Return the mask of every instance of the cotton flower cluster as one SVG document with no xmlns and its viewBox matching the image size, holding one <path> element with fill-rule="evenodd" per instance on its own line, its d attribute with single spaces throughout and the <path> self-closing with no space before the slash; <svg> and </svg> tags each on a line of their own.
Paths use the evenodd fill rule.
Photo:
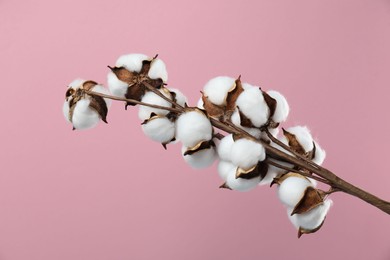
<svg viewBox="0 0 390 260">
<path fill-rule="evenodd" d="M 152 140 L 161 144 L 166 148 L 169 143 L 182 142 L 181 154 L 185 162 L 195 169 L 209 167 L 218 159 L 218 173 L 223 182 L 220 187 L 242 192 L 246 192 L 265 184 L 276 184 L 278 198 L 286 208 L 290 220 L 297 229 L 299 235 L 316 232 L 322 225 L 332 203 L 327 193 L 317 188 L 317 183 L 308 173 L 304 176 L 295 172 L 303 169 L 282 159 L 267 153 L 265 148 L 272 149 L 267 144 L 288 155 L 304 157 L 321 166 L 327 154 L 314 139 L 306 126 L 297 126 L 284 129 L 279 138 L 279 125 L 287 119 L 290 109 L 286 99 L 281 93 L 273 90 L 265 91 L 259 87 L 241 81 L 241 77 L 235 78 L 224 76 L 215 77 L 207 82 L 201 91 L 202 95 L 196 107 L 189 107 L 186 96 L 177 89 L 167 88 L 168 75 L 165 64 L 162 60 L 142 54 L 128 54 L 119 57 L 107 76 L 109 91 L 97 82 L 78 79 L 69 84 L 63 109 L 65 117 L 72 124 L 74 129 L 85 129 L 95 127 L 100 120 L 106 122 L 110 101 L 106 96 L 111 94 L 116 98 L 127 102 L 125 106 L 138 104 L 138 114 L 144 134 Z M 215 132 L 213 125 L 217 125 L 215 120 L 234 130 L 224 135 Z"/>
<path fill-rule="evenodd" d="M 66 92 L 66 98 L 63 107 L 63 114 L 68 122 L 72 123 L 74 129 L 87 129 L 95 127 L 98 123 L 101 120 L 107 123 L 106 119 L 111 100 L 86 94 L 85 91 L 92 91 L 104 94 L 109 94 L 109 91 L 101 85 L 97 84 L 96 82 L 83 80 L 84 79 L 77 79 L 70 83 Z"/>
</svg>

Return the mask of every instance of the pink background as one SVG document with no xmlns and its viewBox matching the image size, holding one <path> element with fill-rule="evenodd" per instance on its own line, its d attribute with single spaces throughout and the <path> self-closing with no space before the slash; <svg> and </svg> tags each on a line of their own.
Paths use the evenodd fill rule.
<svg viewBox="0 0 390 260">
<path fill-rule="evenodd" d="M 168 64 L 169 85 L 184 90 L 193 105 L 207 79 L 219 75 L 242 76 L 243 80 L 260 85 L 265 89 L 276 89 L 285 94 L 292 108 L 290 119 L 286 125 L 307 124 L 329 154 L 324 165 L 344 178 L 386 199 L 390 199 L 388 157 L 390 122 L 390 0 L 367 0 L 179 1 L 100 1 L 0 0 L 1 135 L 0 210 L 0 260 L 202 259 L 390 259 L 390 217 L 369 205 L 344 194 L 336 194 L 332 197 L 335 203 L 322 229 L 316 234 L 297 239 L 296 234 L 275 194 L 275 190 L 264 187 L 248 193 L 240 193 L 217 189 L 221 183 L 214 167 L 203 171 L 191 170 L 181 159 L 178 146 L 170 146 L 167 152 L 142 134 L 135 110 L 124 111 L 122 103 L 115 103 L 108 117 L 109 125 L 101 125 L 90 131 L 72 131 L 62 116 L 61 108 L 67 84 L 78 76 L 106 83 L 107 65 L 113 65 L 118 55 L 134 52 L 159 55 Z"/>
</svg>

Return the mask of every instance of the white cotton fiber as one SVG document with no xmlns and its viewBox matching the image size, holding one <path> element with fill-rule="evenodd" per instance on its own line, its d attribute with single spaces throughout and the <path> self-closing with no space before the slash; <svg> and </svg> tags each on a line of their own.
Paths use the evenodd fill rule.
<svg viewBox="0 0 390 260">
<path fill-rule="evenodd" d="M 197 144 L 202 141 L 206 141 L 211 140 L 212 136 L 212 126 L 209 120 L 205 114 L 199 110 L 192 110 L 184 113 L 179 116 L 176 122 L 176 138 L 182 142 L 184 146 L 189 147 L 193 147 Z"/>
<path fill-rule="evenodd" d="M 166 83 L 168 79 L 168 74 L 167 72 L 165 63 L 160 59 L 157 58 L 152 61 L 150 69 L 148 73 L 148 76 L 152 79 L 161 79 Z"/>
<path fill-rule="evenodd" d="M 152 104 L 165 107 L 171 107 L 171 103 L 156 94 L 152 92 L 146 92 L 144 96 L 142 97 L 141 101 L 145 103 Z M 142 106 L 139 106 L 139 110 L 138 115 L 141 120 L 145 120 L 150 118 L 151 114 L 154 113 L 158 115 L 165 115 L 169 113 L 169 111 L 167 110 L 155 108 L 144 106 L 140 105 Z M 171 96 L 168 90 L 164 88 L 163 88 L 159 90 L 163 95 L 169 98 L 171 98 Z"/>
<path fill-rule="evenodd" d="M 220 76 L 212 79 L 207 82 L 203 89 L 204 94 L 211 102 L 212 103 L 216 105 L 226 105 L 226 98 L 228 93 L 235 85 L 235 79 L 230 77 L 224 76 Z"/>
<path fill-rule="evenodd" d="M 199 169 L 205 168 L 211 166 L 217 157 L 217 155 L 214 147 L 213 146 L 208 149 L 203 149 L 194 153 L 195 154 L 188 155 L 190 154 L 184 155 L 184 153 L 188 148 L 184 146 L 182 146 L 182 155 L 184 159 L 192 168 Z"/>
<path fill-rule="evenodd" d="M 310 186 L 314 186 L 312 184 L 308 179 L 294 176 L 291 176 L 282 181 L 282 183 L 278 186 L 277 191 L 278 196 L 281 202 L 286 206 L 292 208 L 294 208 L 301 199 L 303 198 L 306 188 Z"/>
<path fill-rule="evenodd" d="M 89 107 L 90 101 L 91 100 L 83 99 L 79 101 L 78 101 L 74 109 L 73 114 L 72 120 L 73 126 L 76 129 L 80 130 L 87 129 L 95 127 L 98 123 L 100 119 L 99 114 L 94 110 Z"/>
<path fill-rule="evenodd" d="M 175 123 L 165 117 L 153 117 L 144 124 L 143 123 L 142 127 L 144 134 L 154 141 L 162 143 L 168 143 L 174 138 L 175 134 Z"/>
<path fill-rule="evenodd" d="M 260 144 L 245 138 L 240 139 L 235 141 L 231 149 L 231 159 L 233 164 L 245 170 L 249 169 L 256 165 L 259 161 L 263 161 L 266 155 L 264 147 Z"/>
<path fill-rule="evenodd" d="M 242 86 L 244 90 L 246 90 L 250 88 L 252 88 L 256 87 L 248 83 L 242 83 Z M 257 86 L 256 88 L 258 88 Z"/>
<path fill-rule="evenodd" d="M 295 136 L 297 140 L 306 152 L 308 152 L 312 150 L 314 146 L 313 143 L 313 139 L 308 128 L 305 126 L 295 126 L 287 129 L 285 130 L 288 132 L 294 135 L 296 135 Z M 280 139 L 283 143 L 288 144 L 288 142 L 285 136 L 282 136 Z"/>
<path fill-rule="evenodd" d="M 221 160 L 230 161 L 231 159 L 231 150 L 234 143 L 233 136 L 234 135 L 230 134 L 221 139 L 217 147 L 218 154 Z"/>
<path fill-rule="evenodd" d="M 315 152 L 315 156 L 312 161 L 317 164 L 321 166 L 324 161 L 326 157 L 326 154 L 325 149 L 324 151 L 316 141 L 315 144 L 316 148 Z"/>
<path fill-rule="evenodd" d="M 289 112 L 290 109 L 288 103 L 286 99 L 283 95 L 276 91 L 270 90 L 272 91 L 267 91 L 267 93 L 270 97 L 274 98 L 277 102 L 277 105 L 273 116 L 272 117 L 273 121 L 277 123 L 279 123 L 283 122 L 287 119 Z"/>
<path fill-rule="evenodd" d="M 231 119 L 232 123 L 245 131 L 249 134 L 257 139 L 261 136 L 262 133 L 261 133 L 260 129 L 256 128 L 253 128 L 245 127 L 240 124 L 241 122 L 240 115 L 238 109 L 236 109 L 233 113 L 231 117 Z"/>
<path fill-rule="evenodd" d="M 176 103 L 183 107 L 185 107 L 185 104 L 188 104 L 188 102 L 187 98 L 181 91 L 177 89 L 173 89 L 169 88 L 169 91 L 174 92 L 176 94 L 175 99 L 176 99 Z"/>
<path fill-rule="evenodd" d="M 269 164 L 267 173 L 264 177 L 260 182 L 259 185 L 270 185 L 274 179 L 276 177 L 286 172 L 287 171 L 281 170 L 281 169 L 271 165 L 270 166 Z"/>
<path fill-rule="evenodd" d="M 115 96 L 124 98 L 128 88 L 128 84 L 118 79 L 116 75 L 112 72 L 111 71 L 107 74 L 107 78 L 108 86 L 109 88 L 111 93 Z"/>
<path fill-rule="evenodd" d="M 151 59 L 147 56 L 143 54 L 125 54 L 127 55 L 123 55 L 118 58 L 115 65 L 117 67 L 124 67 L 128 70 L 134 72 L 140 72 L 142 67 L 142 62 L 145 60 L 149 60 Z"/>
<path fill-rule="evenodd" d="M 221 179 L 226 182 L 227 180 L 228 175 L 233 169 L 236 170 L 237 168 L 236 166 L 229 161 L 220 160 L 218 164 L 218 172 Z"/>
<path fill-rule="evenodd" d="M 249 119 L 250 119 L 253 125 L 257 127 L 261 127 L 263 125 L 268 121 L 269 113 L 269 109 L 267 104 L 264 99 L 263 95 L 260 89 L 256 88 L 249 88 L 242 92 L 237 99 L 236 102 L 237 107 L 239 107 L 240 111 Z"/>
<path fill-rule="evenodd" d="M 260 181 L 260 177 L 256 177 L 251 179 L 236 178 L 236 174 L 237 168 L 236 166 L 235 168 L 231 169 L 227 177 L 226 183 L 228 187 L 234 190 L 242 192 L 246 192 L 251 190 L 257 187 Z"/>
<path fill-rule="evenodd" d="M 279 128 L 268 128 L 268 130 L 273 137 L 277 138 L 279 132 Z M 270 139 L 267 134 L 266 132 L 261 132 L 261 136 L 260 134 L 261 139 L 265 140 L 270 141 Z"/>
<path fill-rule="evenodd" d="M 202 110 L 205 110 L 204 105 L 204 103 L 202 97 L 200 98 L 199 99 L 197 103 L 197 106 L 196 107 Z"/>
<path fill-rule="evenodd" d="M 291 208 L 287 210 L 288 216 L 290 220 L 297 229 L 302 228 L 306 230 L 313 230 L 317 228 L 321 225 L 325 218 L 330 208 L 333 203 L 331 199 L 326 199 L 322 204 L 307 212 L 300 214 L 295 214 L 291 216 L 293 209 Z"/>
<path fill-rule="evenodd" d="M 68 85 L 70 89 L 71 88 L 77 89 L 81 87 L 82 87 L 83 84 L 86 80 L 79 78 L 78 78 L 74 80 Z"/>
</svg>

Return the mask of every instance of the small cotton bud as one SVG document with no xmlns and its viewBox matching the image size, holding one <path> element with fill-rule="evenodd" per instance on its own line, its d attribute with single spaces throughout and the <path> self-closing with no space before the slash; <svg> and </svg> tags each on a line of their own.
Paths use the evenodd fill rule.
<svg viewBox="0 0 390 260">
<path fill-rule="evenodd" d="M 109 94 L 108 90 L 95 82 L 77 79 L 69 84 L 69 87 L 66 92 L 66 99 L 63 105 L 63 113 L 67 121 L 73 124 L 73 129 L 87 129 L 95 127 L 101 119 L 106 122 L 106 118 L 111 102 L 111 100 L 91 94 L 87 94 L 82 91 L 90 91 L 105 94 Z"/>
<path fill-rule="evenodd" d="M 226 182 L 227 180 L 228 174 L 234 169 L 235 171 L 237 167 L 229 161 L 220 160 L 218 164 L 218 172 L 221 179 Z"/>
<path fill-rule="evenodd" d="M 299 238 L 303 234 L 307 234 L 315 232 L 321 227 L 330 208 L 333 203 L 331 199 L 326 199 L 322 204 L 314 208 L 307 212 L 301 214 L 297 214 L 291 215 L 293 209 L 290 208 L 287 210 L 288 216 L 293 225 L 299 230 Z"/>
<path fill-rule="evenodd" d="M 176 138 L 182 142 L 184 146 L 189 147 L 193 147 L 201 141 L 207 141 L 212 139 L 212 133 L 213 131 L 211 123 L 207 117 L 202 111 L 196 109 L 194 110 L 190 110 L 184 113 L 179 116 L 176 122 Z"/>
<path fill-rule="evenodd" d="M 164 107 L 171 107 L 171 103 L 156 94 L 152 92 L 146 92 L 146 94 L 142 97 L 141 101 L 145 103 L 156 105 Z M 157 115 L 165 115 L 169 113 L 169 110 L 159 109 L 156 108 L 140 105 L 138 115 L 141 120 L 145 120 L 151 117 L 152 113 L 156 114 Z M 170 99 L 171 95 L 169 91 L 165 88 L 161 88 L 159 91 L 165 96 Z"/>
<path fill-rule="evenodd" d="M 315 143 L 315 154 L 313 159 L 311 160 L 315 163 L 319 165 L 322 165 L 326 157 L 326 154 L 325 149 L 324 151 L 316 141 Z"/>
<path fill-rule="evenodd" d="M 230 161 L 231 159 L 231 150 L 234 143 L 233 136 L 234 135 L 230 134 L 222 138 L 217 147 L 218 154 L 221 160 Z"/>
<path fill-rule="evenodd" d="M 260 144 L 251 140 L 244 138 L 242 138 L 234 142 L 231 149 L 231 159 L 233 164 L 245 170 L 247 170 L 258 164 L 259 161 L 263 161 L 266 155 L 264 147 Z"/>
<path fill-rule="evenodd" d="M 226 184 L 227 186 L 233 190 L 239 191 L 242 192 L 246 192 L 251 190 L 257 187 L 260 181 L 260 177 L 256 177 L 252 179 L 250 179 L 236 178 L 237 167 L 231 169 L 227 177 Z"/>
<path fill-rule="evenodd" d="M 226 105 L 226 98 L 228 94 L 229 90 L 231 90 L 235 85 L 235 79 L 230 77 L 223 76 L 219 76 L 212 79 L 208 81 L 204 87 L 203 91 L 205 96 L 210 100 L 210 102 L 216 105 Z"/>
<path fill-rule="evenodd" d="M 185 107 L 185 106 L 188 102 L 187 98 L 186 97 L 180 90 L 176 89 L 169 89 L 169 91 L 174 93 L 175 102 L 180 105 L 180 106 Z"/>
<path fill-rule="evenodd" d="M 295 126 L 289 128 L 285 130 L 284 136 L 283 136 L 279 139 L 284 143 L 289 145 L 289 143 L 296 143 L 294 142 L 294 138 L 304 150 L 304 152 L 308 152 L 312 151 L 314 147 L 313 143 L 313 139 L 311 134 L 309 130 L 306 126 Z M 294 149 L 298 151 L 298 148 Z"/>
<path fill-rule="evenodd" d="M 268 120 L 270 111 L 262 93 L 261 89 L 253 87 L 255 88 L 249 88 L 242 92 L 236 101 L 236 104 L 239 109 L 252 123 L 256 127 L 260 127 L 265 124 Z"/>
<path fill-rule="evenodd" d="M 146 121 L 142 126 L 142 129 L 146 136 L 147 136 L 154 141 L 164 144 L 169 143 L 175 136 L 175 123 L 163 116 L 154 116 Z"/>
<path fill-rule="evenodd" d="M 212 165 L 215 160 L 217 157 L 216 151 L 214 146 L 208 147 L 210 148 L 203 149 L 196 151 L 193 153 L 189 154 L 185 154 L 189 149 L 188 147 L 182 146 L 182 155 L 185 161 L 193 168 L 197 169 L 206 168 Z"/>
<path fill-rule="evenodd" d="M 286 99 L 283 95 L 276 91 L 270 90 L 272 91 L 267 91 L 267 94 L 271 97 L 276 100 L 277 103 L 276 108 L 272 117 L 272 120 L 277 123 L 279 123 L 283 122 L 287 119 L 289 112 L 290 109 Z"/>
<path fill-rule="evenodd" d="M 251 127 L 245 127 L 241 125 L 241 120 L 240 115 L 237 109 L 232 113 L 231 120 L 233 124 L 239 127 L 245 131 L 249 134 L 257 139 L 262 135 L 262 131 L 261 133 L 260 129 Z"/>
<path fill-rule="evenodd" d="M 148 76 L 152 79 L 160 79 L 164 81 L 162 82 L 167 82 L 168 78 L 168 74 L 167 72 L 165 63 L 160 59 L 157 58 L 152 61 L 150 69 L 148 73 Z"/>
<path fill-rule="evenodd" d="M 293 175 L 284 179 L 280 184 L 277 190 L 278 196 L 281 202 L 288 207 L 293 208 L 296 206 L 299 201 L 303 198 L 305 191 L 307 187 L 312 186 L 312 183 L 306 178 L 297 174 L 295 176 Z"/>
</svg>

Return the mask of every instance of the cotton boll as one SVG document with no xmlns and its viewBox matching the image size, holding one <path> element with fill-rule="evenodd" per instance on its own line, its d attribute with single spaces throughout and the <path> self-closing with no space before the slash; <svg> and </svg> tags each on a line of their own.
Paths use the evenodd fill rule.
<svg viewBox="0 0 390 260">
<path fill-rule="evenodd" d="M 282 174 L 288 172 L 284 170 L 283 170 L 272 165 L 270 165 L 269 164 L 267 173 L 265 176 L 260 182 L 259 185 L 270 185 L 274 179 Z"/>
<path fill-rule="evenodd" d="M 242 86 L 244 90 L 246 90 L 250 88 L 253 88 L 254 86 L 248 83 L 242 83 Z"/>
<path fill-rule="evenodd" d="M 145 103 L 152 104 L 165 107 L 171 107 L 171 103 L 152 92 L 146 92 L 146 94 L 142 97 L 141 101 Z M 139 109 L 138 115 L 141 120 L 145 120 L 149 118 L 150 118 L 151 114 L 154 113 L 158 115 L 165 115 L 169 113 L 169 111 L 167 110 L 154 108 L 141 105 Z M 169 91 L 168 90 L 163 88 L 164 89 L 160 89 L 161 93 L 168 98 L 171 98 Z"/>
<path fill-rule="evenodd" d="M 228 174 L 234 169 L 235 171 L 237 167 L 229 161 L 220 160 L 218 164 L 218 171 L 220 178 L 226 182 L 227 180 Z"/>
<path fill-rule="evenodd" d="M 216 105 L 226 105 L 226 98 L 228 93 L 235 85 L 235 79 L 230 77 L 224 76 L 220 76 L 212 79 L 207 82 L 203 89 L 204 93 L 204 94 L 210 101 L 212 103 Z"/>
<path fill-rule="evenodd" d="M 314 230 L 318 228 L 323 222 L 330 208 L 333 203 L 331 199 L 326 199 L 322 204 L 307 212 L 300 214 L 295 214 L 291 216 L 293 209 L 291 208 L 287 210 L 288 216 L 290 220 L 297 229 L 301 228 L 305 230 Z"/>
<path fill-rule="evenodd" d="M 289 112 L 290 109 L 286 99 L 283 95 L 276 91 L 270 90 L 272 91 L 267 91 L 267 94 L 271 97 L 277 101 L 277 105 L 273 117 L 272 115 L 272 120 L 277 123 L 279 123 L 283 122 L 287 119 Z"/>
<path fill-rule="evenodd" d="M 215 160 L 217 156 L 215 149 L 213 146 L 208 149 L 203 149 L 196 152 L 190 155 L 191 154 L 184 155 L 185 151 L 189 150 L 188 149 L 187 147 L 183 146 L 182 149 L 182 155 L 185 161 L 193 168 L 197 169 L 206 168 L 212 165 Z"/>
<path fill-rule="evenodd" d="M 128 84 L 118 79 L 116 75 L 112 72 L 110 71 L 107 76 L 108 87 L 109 87 L 111 93 L 115 96 L 124 98 L 127 92 L 128 86 Z"/>
<path fill-rule="evenodd" d="M 268 128 L 268 130 L 273 137 L 277 138 L 279 132 L 279 128 Z M 261 135 L 260 135 L 263 140 L 270 140 L 270 139 L 267 134 L 266 132 L 261 132 Z"/>
<path fill-rule="evenodd" d="M 260 177 L 256 177 L 252 179 L 250 179 L 236 178 L 236 175 L 237 167 L 232 168 L 227 176 L 226 185 L 233 190 L 239 191 L 242 192 L 246 192 L 251 190 L 257 187 L 260 181 Z"/>
<path fill-rule="evenodd" d="M 150 69 L 148 73 L 148 76 L 152 79 L 161 79 L 166 83 L 168 79 L 168 74 L 167 72 L 165 63 L 160 59 L 157 59 L 157 58 L 152 61 Z"/>
<path fill-rule="evenodd" d="M 170 89 L 168 90 L 172 92 L 176 94 L 175 95 L 176 103 L 183 107 L 185 107 L 185 104 L 189 103 L 188 102 L 187 98 L 180 90 L 176 89 Z"/>
<path fill-rule="evenodd" d="M 315 143 L 316 148 L 315 153 L 315 155 L 313 159 L 311 160 L 315 163 L 319 165 L 323 165 L 322 164 L 324 161 L 326 157 L 326 154 L 325 149 L 324 151 L 316 141 Z"/>
<path fill-rule="evenodd" d="M 150 118 L 144 125 L 143 123 L 142 127 L 144 134 L 154 141 L 158 142 L 163 143 L 163 144 L 168 143 L 174 138 L 175 134 L 175 123 L 169 120 L 168 118 L 160 116 L 158 116 Z"/>
<path fill-rule="evenodd" d="M 123 67 L 130 71 L 139 73 L 141 71 L 143 63 L 141 63 L 145 60 L 149 60 L 151 59 L 147 56 L 143 54 L 127 54 L 119 57 L 116 62 L 116 67 Z"/>
<path fill-rule="evenodd" d="M 307 152 L 311 151 L 314 147 L 313 143 L 313 139 L 309 130 L 306 126 L 295 126 L 287 129 L 285 130 L 288 132 L 294 135 L 296 135 L 295 136 L 297 140 L 306 152 Z M 287 138 L 283 136 L 280 140 L 283 142 L 283 143 L 288 144 Z"/>
<path fill-rule="evenodd" d="M 257 139 L 260 137 L 262 133 L 261 133 L 260 129 L 254 128 L 252 128 L 241 126 L 240 122 L 240 116 L 238 110 L 236 109 L 233 113 L 231 117 L 231 119 L 232 123 L 245 131 L 249 134 Z"/>
<path fill-rule="evenodd" d="M 292 176 L 283 180 L 281 184 L 279 185 L 277 190 L 278 196 L 281 202 L 288 207 L 293 208 L 296 206 L 299 201 L 303 198 L 305 191 L 307 187 L 312 186 L 312 183 L 307 179 L 302 177 L 298 177 Z"/>
<path fill-rule="evenodd" d="M 99 114 L 94 110 L 89 107 L 90 101 L 91 100 L 83 99 L 79 101 L 78 101 L 74 109 L 73 114 L 72 120 L 73 126 L 74 128 L 79 130 L 88 129 L 95 127 L 98 123 L 100 119 Z"/>
<path fill-rule="evenodd" d="M 233 136 L 234 135 L 230 134 L 221 139 L 221 140 L 217 147 L 218 154 L 221 160 L 230 161 L 231 159 L 231 150 L 234 143 Z"/>
<path fill-rule="evenodd" d="M 193 147 L 201 141 L 206 141 L 211 140 L 212 136 L 212 126 L 209 120 L 205 114 L 199 110 L 192 110 L 181 114 L 178 118 L 176 122 L 176 138 L 182 142 L 184 146 L 189 147 Z"/>
<path fill-rule="evenodd" d="M 264 147 L 260 144 L 255 142 L 248 139 L 243 138 L 234 142 L 231 149 L 231 157 L 232 163 L 245 170 L 249 169 L 256 165 L 259 161 L 263 161 L 266 155 Z"/>
<path fill-rule="evenodd" d="M 263 95 L 260 89 L 256 88 L 249 88 L 242 92 L 237 99 L 236 102 L 237 107 L 239 107 L 240 111 L 249 119 L 250 119 L 253 125 L 257 127 L 260 127 L 266 123 L 267 123 L 270 111 L 267 104 L 264 99 Z"/>
</svg>

